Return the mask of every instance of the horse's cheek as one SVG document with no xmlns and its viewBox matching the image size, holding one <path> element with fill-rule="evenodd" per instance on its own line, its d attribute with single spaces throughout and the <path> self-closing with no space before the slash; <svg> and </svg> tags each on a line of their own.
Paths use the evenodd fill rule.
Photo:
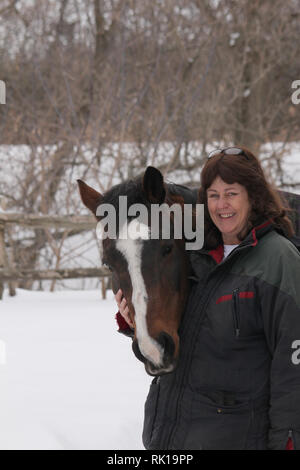
<svg viewBox="0 0 300 470">
<path fill-rule="evenodd" d="M 112 289 L 114 294 L 116 294 L 118 291 L 120 287 L 120 283 L 118 277 L 113 272 L 112 277 Z"/>
</svg>

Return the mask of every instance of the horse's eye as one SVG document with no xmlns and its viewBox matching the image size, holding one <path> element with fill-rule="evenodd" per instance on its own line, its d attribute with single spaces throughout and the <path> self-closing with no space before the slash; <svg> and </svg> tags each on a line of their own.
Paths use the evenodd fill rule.
<svg viewBox="0 0 300 470">
<path fill-rule="evenodd" d="M 162 251 L 162 255 L 165 256 L 167 255 L 172 251 L 173 247 L 172 245 L 165 245 L 167 246 L 163 246 Z"/>
<path fill-rule="evenodd" d="M 110 270 L 111 272 L 112 270 L 112 268 L 107 262 L 103 261 L 102 265 L 103 263 L 103 267 L 104 266 Z"/>
</svg>

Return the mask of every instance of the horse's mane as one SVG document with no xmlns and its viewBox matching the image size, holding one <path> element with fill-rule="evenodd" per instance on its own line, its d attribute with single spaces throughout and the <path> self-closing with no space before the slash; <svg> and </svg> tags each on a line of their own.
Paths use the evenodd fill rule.
<svg viewBox="0 0 300 470">
<path fill-rule="evenodd" d="M 167 197 L 171 195 L 171 200 L 173 197 L 173 203 L 174 201 L 174 196 L 176 199 L 176 196 L 181 198 L 180 199 L 186 204 L 195 204 L 197 201 L 198 192 L 198 188 L 189 188 L 186 186 L 178 184 L 172 183 L 166 183 L 167 189 L 168 187 L 168 192 Z"/>
<path fill-rule="evenodd" d="M 105 203 L 112 204 L 117 210 L 119 206 L 119 196 L 127 196 L 127 202 L 128 206 L 137 203 L 143 204 L 147 207 L 150 207 L 150 203 L 147 199 L 142 186 L 142 177 L 137 177 L 137 178 L 126 181 L 115 186 L 106 192 L 103 197 L 102 204 Z M 195 204 L 197 197 L 197 190 L 193 188 L 191 193 L 191 190 L 185 186 L 173 183 L 164 183 L 166 194 L 166 203 L 170 205 L 177 202 L 182 204 L 185 203 Z"/>
<path fill-rule="evenodd" d="M 102 203 L 111 204 L 117 209 L 119 205 L 119 196 L 127 196 L 127 205 L 129 206 L 136 203 L 144 204 L 148 206 L 149 204 L 143 191 L 142 186 L 142 178 L 140 177 L 135 179 L 129 180 L 114 186 L 103 195 Z"/>
</svg>

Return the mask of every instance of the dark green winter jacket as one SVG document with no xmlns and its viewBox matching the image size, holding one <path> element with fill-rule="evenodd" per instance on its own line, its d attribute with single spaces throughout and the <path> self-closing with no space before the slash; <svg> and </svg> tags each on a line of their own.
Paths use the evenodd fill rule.
<svg viewBox="0 0 300 470">
<path fill-rule="evenodd" d="M 250 232 L 244 241 L 223 261 L 223 247 L 210 252 L 202 250 L 190 254 L 194 273 L 191 279 L 192 287 L 180 328 L 180 352 L 178 366 L 175 372 L 153 379 L 145 406 L 143 441 L 147 449 L 285 449 L 289 436 L 295 448 L 300 450 L 300 254 L 292 243 L 276 231 L 270 223 L 266 222 Z"/>
</svg>

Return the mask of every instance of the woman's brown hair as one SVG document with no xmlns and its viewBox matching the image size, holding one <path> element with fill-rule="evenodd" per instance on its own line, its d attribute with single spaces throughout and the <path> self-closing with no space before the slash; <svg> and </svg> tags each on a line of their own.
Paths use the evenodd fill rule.
<svg viewBox="0 0 300 470">
<path fill-rule="evenodd" d="M 259 161 L 248 149 L 240 147 L 244 151 L 239 155 L 229 155 L 222 153 L 216 154 L 206 162 L 201 174 L 201 184 L 198 201 L 200 204 L 204 204 L 205 218 L 205 248 L 212 249 L 223 243 L 221 233 L 212 221 L 209 214 L 207 204 L 207 190 L 218 176 L 228 184 L 238 183 L 245 187 L 247 191 L 251 208 L 247 226 L 238 236 L 242 241 L 252 228 L 259 225 L 266 220 L 272 220 L 273 225 L 280 231 L 284 233 L 288 236 L 292 236 L 294 233 L 293 225 L 287 214 L 290 210 L 288 204 L 279 194 L 277 190 L 271 184 L 267 182 L 263 169 Z"/>
</svg>

